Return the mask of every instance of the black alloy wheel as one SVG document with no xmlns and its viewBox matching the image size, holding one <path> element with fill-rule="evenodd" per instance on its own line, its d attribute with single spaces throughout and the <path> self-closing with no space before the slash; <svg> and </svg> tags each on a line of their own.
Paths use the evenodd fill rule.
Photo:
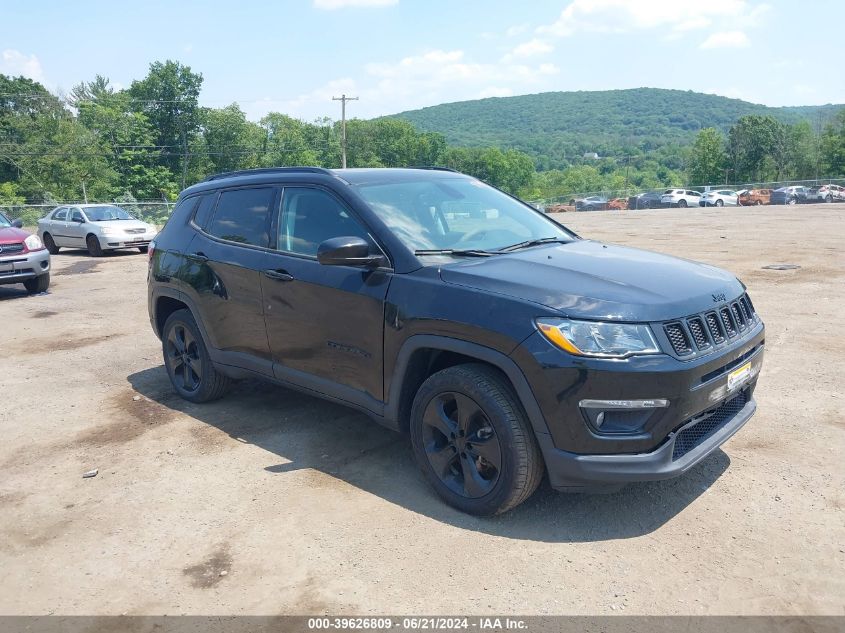
<svg viewBox="0 0 845 633">
<path fill-rule="evenodd" d="M 507 377 L 495 368 L 483 364 L 469 363 L 447 368 L 433 374 L 426 379 L 416 393 L 410 412 L 409 429 L 414 457 L 423 474 L 438 495 L 450 505 L 466 513 L 481 516 L 501 514 L 525 501 L 537 488 L 545 470 L 542 455 L 531 425 Z"/>
<path fill-rule="evenodd" d="M 498 436 L 481 407 L 471 398 L 461 393 L 447 392 L 431 399 L 423 415 L 423 433 L 425 453 L 432 470 L 445 485 L 456 494 L 469 498 L 479 498 L 489 493 L 498 481 L 502 465 L 502 452 Z"/>
<path fill-rule="evenodd" d="M 173 377 L 177 381 L 177 385 L 189 393 L 196 392 L 201 385 L 203 373 L 199 349 L 195 338 L 184 324 L 176 324 L 168 333 L 166 341 L 166 358 Z"/>
<path fill-rule="evenodd" d="M 166 320 L 161 333 L 164 363 L 173 387 L 182 398 L 197 403 L 207 402 L 220 398 L 231 386 L 232 380 L 218 371 L 212 362 L 197 323 L 190 311 L 185 308 L 172 313 Z"/>
</svg>

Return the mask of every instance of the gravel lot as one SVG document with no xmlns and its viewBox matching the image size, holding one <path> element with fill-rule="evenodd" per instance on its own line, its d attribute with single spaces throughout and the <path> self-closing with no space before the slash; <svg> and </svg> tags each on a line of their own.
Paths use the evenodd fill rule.
<svg viewBox="0 0 845 633">
<path fill-rule="evenodd" d="M 738 435 L 686 477 L 666 482 L 636 484 L 610 496 L 558 495 L 545 486 L 524 505 L 498 519 L 473 519 L 440 504 L 415 468 L 406 442 L 351 410 L 276 387 L 242 382 L 225 400 L 208 405 L 191 405 L 172 395 L 146 311 L 146 257 L 133 252 L 93 259 L 81 251 L 56 255 L 50 294 L 27 298 L 21 287 L 0 287 L 2 398 L 0 460 L 0 614 L 299 614 L 312 613 L 459 614 L 845 614 L 845 485 L 842 315 L 845 311 L 845 204 L 799 207 L 575 213 L 558 216 L 581 235 L 670 253 L 726 267 L 743 279 L 768 328 L 766 360 L 758 389 L 759 413 Z M 772 263 L 798 263 L 799 270 L 764 270 Z M 83 480 L 82 473 L 95 467 L 99 476 Z"/>
</svg>

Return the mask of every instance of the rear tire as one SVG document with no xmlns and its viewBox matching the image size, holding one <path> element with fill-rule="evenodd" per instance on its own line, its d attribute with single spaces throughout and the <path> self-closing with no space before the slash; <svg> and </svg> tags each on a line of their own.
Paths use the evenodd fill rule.
<svg viewBox="0 0 845 633">
<path fill-rule="evenodd" d="M 796 198 L 789 198 L 787 201 L 787 205 L 795 205 L 797 202 Z"/>
<path fill-rule="evenodd" d="M 717 199 L 715 203 L 715 206 L 719 207 L 723 207 L 724 205 L 724 203 L 721 199 Z"/>
<path fill-rule="evenodd" d="M 45 273 L 34 278 L 23 282 L 25 288 L 29 294 L 38 294 L 46 291 L 50 284 L 50 277 L 49 273 Z"/>
<path fill-rule="evenodd" d="M 94 257 L 103 257 L 103 250 L 97 237 L 92 234 L 89 234 L 86 239 L 86 245 L 90 255 Z"/>
<path fill-rule="evenodd" d="M 231 386 L 232 380 L 217 371 L 212 363 L 200 331 L 193 316 L 188 309 L 174 311 L 167 319 L 162 330 L 162 345 L 164 364 L 172 384 L 177 393 L 186 400 L 197 403 L 209 402 L 221 398 Z"/>
<path fill-rule="evenodd" d="M 687 206 L 687 202 L 683 199 L 678 202 L 678 207 L 681 208 L 686 208 Z"/>
<path fill-rule="evenodd" d="M 54 255 L 59 253 L 59 248 L 56 244 L 53 238 L 49 233 L 44 233 L 44 245 L 48 250 L 50 254 Z"/>
<path fill-rule="evenodd" d="M 445 502 L 466 513 L 481 516 L 500 514 L 520 504 L 533 494 L 540 482 L 544 471 L 543 459 L 531 426 L 510 384 L 497 370 L 482 364 L 467 364 L 448 368 L 432 375 L 422 385 L 415 396 L 410 417 L 410 432 L 414 456 L 425 477 Z"/>
<path fill-rule="evenodd" d="M 832 195 L 828 194 L 824 199 L 825 202 L 829 203 L 833 202 L 833 198 Z"/>
</svg>

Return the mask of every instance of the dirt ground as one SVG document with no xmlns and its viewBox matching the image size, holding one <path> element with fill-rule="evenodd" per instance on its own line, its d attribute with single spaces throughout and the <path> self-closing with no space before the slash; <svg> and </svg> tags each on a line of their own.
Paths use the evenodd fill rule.
<svg viewBox="0 0 845 633">
<path fill-rule="evenodd" d="M 845 409 L 842 316 L 845 312 L 845 204 L 808 207 L 572 213 L 557 217 L 583 236 L 675 254 L 728 268 L 742 278 L 767 325 L 766 358 L 757 393 L 759 412 L 733 439 L 688 475 L 668 482 L 634 484 L 611 496 L 560 495 L 543 486 L 529 502 L 500 518 L 476 519 L 449 509 L 432 494 L 414 465 L 406 442 L 351 410 L 279 388 L 242 382 L 224 401 L 196 406 L 174 397 L 161 362 L 160 346 L 149 326 L 146 305 L 146 257 L 133 252 L 94 259 L 79 251 L 56 255 L 50 293 L 28 298 L 21 287 L 0 287 L 2 405 L 0 412 L 0 614 L 341 614 L 845 614 Z M 763 265 L 797 263 L 798 270 L 765 270 Z M 98 476 L 83 480 L 82 472 L 98 468 Z"/>
</svg>

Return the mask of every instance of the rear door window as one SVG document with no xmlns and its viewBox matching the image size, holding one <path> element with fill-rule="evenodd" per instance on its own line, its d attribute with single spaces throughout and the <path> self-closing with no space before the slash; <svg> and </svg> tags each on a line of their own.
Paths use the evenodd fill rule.
<svg viewBox="0 0 845 633">
<path fill-rule="evenodd" d="M 221 194 L 207 233 L 227 241 L 266 248 L 270 242 L 270 211 L 277 191 L 272 187 L 233 189 Z"/>
<path fill-rule="evenodd" d="M 65 208 L 60 208 L 53 213 L 52 219 L 59 221 L 67 221 L 67 214 L 68 210 Z"/>
</svg>

